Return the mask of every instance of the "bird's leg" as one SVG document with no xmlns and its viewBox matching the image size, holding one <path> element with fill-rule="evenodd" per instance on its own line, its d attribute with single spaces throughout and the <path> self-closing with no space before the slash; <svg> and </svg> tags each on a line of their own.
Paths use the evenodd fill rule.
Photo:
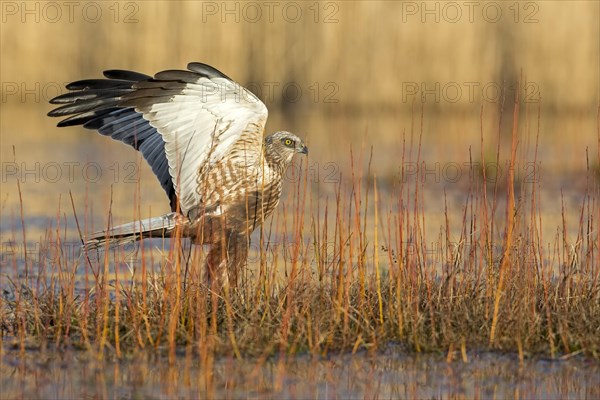
<svg viewBox="0 0 600 400">
<path fill-rule="evenodd" d="M 215 242 L 211 243 L 211 247 L 206 259 L 206 281 L 209 286 L 216 282 L 219 290 L 226 285 L 230 285 L 237 288 L 239 273 L 247 261 L 248 251 L 248 242 L 246 236 L 230 232 Z"/>
<path fill-rule="evenodd" d="M 218 271 L 219 276 L 218 277 L 218 287 L 221 289 L 227 290 L 229 287 L 229 277 L 227 271 L 227 260 L 222 260 L 219 266 Z"/>
<path fill-rule="evenodd" d="M 220 241 L 211 244 L 210 250 L 206 258 L 205 265 L 205 278 L 207 287 L 212 287 L 212 285 L 217 285 L 213 288 L 219 291 L 224 283 L 228 281 L 227 272 L 227 255 L 224 249 L 223 243 Z"/>
<path fill-rule="evenodd" d="M 182 255 L 185 260 L 185 267 L 184 271 L 183 288 L 184 292 L 185 292 L 187 285 L 187 281 L 190 263 L 192 250 L 193 243 L 190 242 L 188 245 L 188 251 L 186 256 L 184 247 L 181 247 L 181 251 Z"/>
<path fill-rule="evenodd" d="M 231 235 L 228 245 L 227 258 L 228 259 L 227 266 L 227 270 L 229 277 L 229 281 L 232 283 L 233 287 L 237 287 L 238 283 L 238 278 L 242 269 L 247 262 L 248 250 L 248 245 L 246 237 L 241 235 Z"/>
</svg>

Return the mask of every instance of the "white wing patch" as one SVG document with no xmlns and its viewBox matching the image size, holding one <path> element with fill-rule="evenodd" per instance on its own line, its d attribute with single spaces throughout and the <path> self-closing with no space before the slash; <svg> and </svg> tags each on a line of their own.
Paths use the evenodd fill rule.
<svg viewBox="0 0 600 400">
<path fill-rule="evenodd" d="M 215 163 L 227 155 L 232 147 L 245 132 L 246 136 L 251 126 L 261 128 L 256 132 L 251 132 L 256 135 L 255 151 L 249 152 L 252 157 L 259 157 L 263 132 L 268 113 L 264 104 L 253 94 L 238 84 L 221 77 L 211 78 L 201 77 L 194 83 L 187 83 L 181 93 L 173 96 L 169 102 L 157 103 L 146 109 L 137 109 L 162 136 L 165 143 L 165 151 L 169 166 L 169 170 L 180 205 L 182 214 L 186 215 L 193 208 L 201 204 L 202 197 L 198 190 L 198 170 L 207 163 Z"/>
</svg>

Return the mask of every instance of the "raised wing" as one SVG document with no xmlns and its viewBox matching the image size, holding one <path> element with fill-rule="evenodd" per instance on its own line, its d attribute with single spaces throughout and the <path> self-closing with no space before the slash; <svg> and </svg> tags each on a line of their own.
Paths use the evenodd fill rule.
<svg viewBox="0 0 600 400">
<path fill-rule="evenodd" d="M 128 144 L 140 151 L 151 166 L 170 199 L 172 209 L 176 211 L 178 199 L 181 213 L 187 215 L 189 211 L 202 204 L 202 194 L 198 189 L 198 170 L 205 169 L 225 157 L 236 142 L 243 141 L 248 164 L 259 163 L 262 142 L 262 136 L 268 113 L 264 104 L 253 94 L 214 68 L 200 63 L 189 63 L 188 71 L 170 70 L 157 73 L 153 78 L 130 71 L 107 71 L 103 74 L 109 79 L 77 81 L 66 87 L 74 92 L 54 98 L 51 103 L 66 104 L 50 112 L 50 116 L 73 115 L 60 122 L 58 126 L 65 126 L 82 124 L 85 128 L 96 129 L 101 133 Z"/>
</svg>

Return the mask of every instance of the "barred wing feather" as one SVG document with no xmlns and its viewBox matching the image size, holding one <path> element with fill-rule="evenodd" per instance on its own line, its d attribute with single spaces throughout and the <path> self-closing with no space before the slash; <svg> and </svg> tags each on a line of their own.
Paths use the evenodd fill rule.
<svg viewBox="0 0 600 400">
<path fill-rule="evenodd" d="M 246 164 L 259 162 L 263 132 L 268 113 L 264 104 L 250 92 L 236 83 L 223 78 L 208 79 L 202 76 L 193 83 L 187 83 L 180 93 L 171 97 L 168 102 L 154 102 L 150 87 L 146 83 L 144 91 L 136 92 L 124 96 L 125 104 L 137 104 L 136 111 L 141 113 L 161 135 L 165 143 L 165 152 L 169 166 L 169 170 L 180 204 L 181 212 L 185 215 L 195 207 L 203 203 L 202 194 L 198 190 L 198 172 L 207 165 L 213 165 L 225 159 L 237 142 L 243 138 L 246 148 Z"/>
<path fill-rule="evenodd" d="M 198 172 L 225 159 L 234 147 L 242 140 L 246 165 L 256 163 L 261 157 L 262 136 L 268 113 L 264 104 L 253 94 L 213 67 L 200 63 L 189 63 L 188 71 L 170 70 L 159 72 L 153 77 L 130 71 L 112 70 L 104 72 L 106 79 L 91 79 L 74 82 L 67 86 L 70 92 L 52 99 L 51 103 L 62 105 L 50 112 L 49 116 L 69 116 L 60 122 L 58 126 L 82 125 L 130 145 L 141 152 L 150 165 L 170 199 L 173 212 L 177 209 L 177 199 L 182 214 L 187 215 L 193 208 L 203 204 L 202 194 L 199 189 Z"/>
</svg>

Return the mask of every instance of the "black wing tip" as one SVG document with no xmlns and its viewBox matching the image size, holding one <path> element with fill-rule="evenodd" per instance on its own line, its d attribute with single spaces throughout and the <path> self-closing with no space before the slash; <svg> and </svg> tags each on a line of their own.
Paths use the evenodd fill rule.
<svg viewBox="0 0 600 400">
<path fill-rule="evenodd" d="M 69 126 L 80 125 L 76 123 L 71 122 L 72 118 L 69 117 L 69 118 L 64 119 L 59 122 L 58 122 L 56 126 L 60 128 L 63 127 L 67 127 Z M 54 110 L 50 112 L 47 115 L 51 117 L 57 117 L 61 115 L 52 114 Z"/>
<path fill-rule="evenodd" d="M 81 126 L 85 125 L 85 121 L 88 119 L 83 120 L 81 119 L 79 114 L 75 114 L 75 115 L 68 116 L 70 117 L 64 119 L 57 123 L 57 127 L 62 128 L 60 127 L 65 127 L 81 125 Z M 58 115 L 51 115 L 54 116 L 60 116 Z"/>
<path fill-rule="evenodd" d="M 73 104 L 66 104 L 52 110 L 47 113 L 47 116 L 52 117 L 62 117 L 67 116 L 71 114 L 77 114 L 74 112 L 65 112 L 65 108 L 69 107 Z"/>
<path fill-rule="evenodd" d="M 68 83 L 65 87 L 67 89 L 72 91 L 77 90 L 81 90 L 86 89 L 92 86 L 93 82 L 93 81 L 97 81 L 97 79 L 82 79 L 84 80 L 80 80 Z"/>
<path fill-rule="evenodd" d="M 204 63 L 198 62 L 192 62 L 187 65 L 188 70 L 204 75 L 210 78 L 217 77 L 226 78 L 224 79 L 233 80 L 219 70 L 212 66 Z"/>
<path fill-rule="evenodd" d="M 70 108 L 80 100 L 76 92 L 83 93 L 92 89 L 106 92 L 127 89 L 135 89 L 137 83 L 145 81 L 152 81 L 153 77 L 134 71 L 119 69 L 110 69 L 103 71 L 104 79 L 85 79 L 72 82 L 67 84 L 66 89 L 72 93 L 66 93 L 55 97 L 49 100 L 49 104 L 60 104 L 61 106 L 48 112 L 46 116 L 53 117 L 62 117 L 74 114 L 68 118 L 59 122 L 56 126 L 63 127 L 84 124 L 90 116 L 85 110 L 74 110 L 74 112 L 66 112 L 64 108 Z M 218 77 L 233 81 L 229 77 L 214 67 L 204 63 L 198 62 L 192 62 L 187 64 L 187 69 L 192 72 L 208 78 L 214 78 Z M 176 73 L 185 71 L 170 70 L 161 72 L 164 74 L 170 72 Z M 100 97 L 98 95 L 90 93 L 91 97 Z"/>
<path fill-rule="evenodd" d="M 66 120 L 65 120 L 58 122 L 56 126 L 60 128 L 62 127 L 66 127 L 76 125 L 70 123 Z"/>
<path fill-rule="evenodd" d="M 59 95 L 55 97 L 50 100 L 49 101 L 50 104 L 70 104 L 74 102 L 75 101 L 74 96 L 76 93 L 72 91 Z"/>
<path fill-rule="evenodd" d="M 105 78 L 113 80 L 135 82 L 147 80 L 152 78 L 152 77 L 142 73 L 130 70 L 114 69 L 102 71 Z"/>
</svg>

